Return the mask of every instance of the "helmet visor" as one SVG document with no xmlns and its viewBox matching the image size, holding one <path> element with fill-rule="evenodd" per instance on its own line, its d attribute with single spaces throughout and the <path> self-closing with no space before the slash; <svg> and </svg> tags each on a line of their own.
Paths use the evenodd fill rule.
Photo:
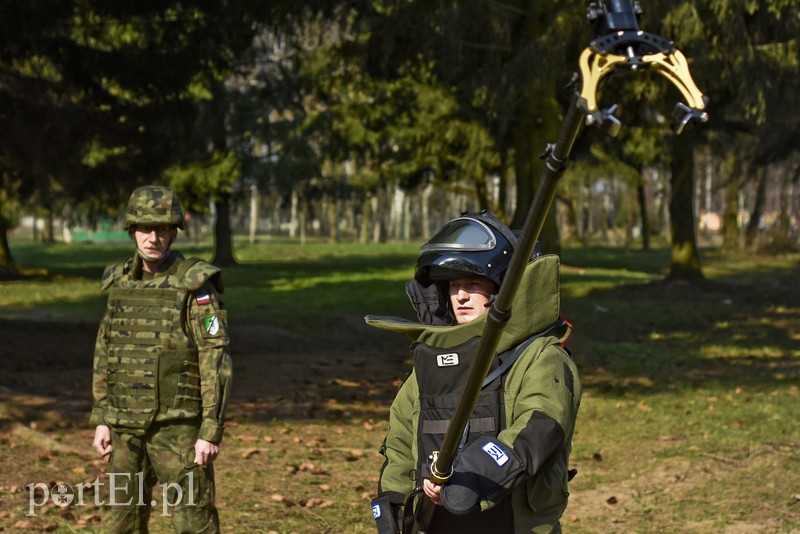
<svg viewBox="0 0 800 534">
<path fill-rule="evenodd" d="M 469 218 L 458 218 L 447 224 L 419 249 L 423 253 L 441 251 L 477 251 L 492 250 L 496 244 L 496 238 L 487 225 L 480 221 Z"/>
</svg>

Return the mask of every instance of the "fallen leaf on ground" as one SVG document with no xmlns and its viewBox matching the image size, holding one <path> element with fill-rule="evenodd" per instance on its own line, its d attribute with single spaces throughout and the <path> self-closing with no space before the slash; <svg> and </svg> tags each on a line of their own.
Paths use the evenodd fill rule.
<svg viewBox="0 0 800 534">
<path fill-rule="evenodd" d="M 318 498 L 314 497 L 316 498 L 312 498 L 308 499 L 304 505 L 305 508 L 311 508 L 318 507 L 323 502 L 322 499 Z"/>
<path fill-rule="evenodd" d="M 248 459 L 257 454 L 260 454 L 260 450 L 256 448 L 251 448 L 243 451 L 241 455 L 243 459 Z"/>
</svg>

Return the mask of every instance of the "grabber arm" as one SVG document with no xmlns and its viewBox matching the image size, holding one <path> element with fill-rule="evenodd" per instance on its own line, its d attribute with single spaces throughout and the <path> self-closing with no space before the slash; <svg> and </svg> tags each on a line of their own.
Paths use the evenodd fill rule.
<svg viewBox="0 0 800 534">
<path fill-rule="evenodd" d="M 632 70 L 649 68 L 655 70 L 670 81 L 681 92 L 686 102 L 677 104 L 674 115 L 676 119 L 675 129 L 679 134 L 687 124 L 694 121 L 704 122 L 708 120 L 706 109 L 707 99 L 697 87 L 691 75 L 685 56 L 667 39 L 635 29 L 620 30 L 592 41 L 583 51 L 579 59 L 581 87 L 577 106 L 586 114 L 586 124 L 600 123 L 603 118 L 603 112 L 598 109 L 597 92 L 600 81 L 617 68 L 625 68 Z"/>
<path fill-rule="evenodd" d="M 672 82 L 681 92 L 687 103 L 678 103 L 673 114 L 676 121 L 676 132 L 680 133 L 689 122 L 705 122 L 709 119 L 706 110 L 706 98 L 696 85 L 691 75 L 686 58 L 679 50 L 675 49 L 671 54 L 657 53 L 642 57 L 642 61 L 654 68 L 660 74 Z"/>
</svg>

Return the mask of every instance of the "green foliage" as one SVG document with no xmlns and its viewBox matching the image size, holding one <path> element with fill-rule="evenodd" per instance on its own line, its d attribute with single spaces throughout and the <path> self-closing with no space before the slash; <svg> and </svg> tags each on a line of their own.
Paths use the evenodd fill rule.
<svg viewBox="0 0 800 534">
<path fill-rule="evenodd" d="M 253 144 L 266 143 L 273 158 L 262 167 L 282 191 L 303 183 L 335 195 L 350 188 L 371 192 L 388 184 L 400 183 L 403 187 L 413 187 L 426 172 L 444 181 L 463 178 L 475 180 L 498 165 L 499 160 L 490 135 L 476 120 L 466 119 L 451 89 L 438 82 L 432 66 L 420 56 L 398 65 L 393 76 L 379 76 L 369 69 L 368 46 L 373 30 L 361 20 L 336 16 L 326 21 L 304 18 L 307 14 L 279 29 L 287 52 L 280 57 L 265 60 L 269 68 L 275 68 L 277 76 L 263 86 L 275 97 L 268 102 L 270 121 L 253 127 Z M 264 92 L 259 88 L 244 91 L 249 98 L 261 98 Z M 310 44 L 305 32 L 318 32 L 322 37 L 317 43 Z M 258 47 L 252 51 L 258 58 L 266 55 Z M 271 36 L 265 36 L 264 42 L 273 43 Z M 380 11 L 384 17 L 396 11 Z"/>
<path fill-rule="evenodd" d="M 9 205 L 35 199 L 53 213 L 66 210 L 91 222 L 114 213 L 134 185 L 159 179 L 167 167 L 192 207 L 202 212 L 208 200 L 226 192 L 232 179 L 247 178 L 285 195 L 294 189 L 307 197 L 366 195 L 395 184 L 410 189 L 431 178 L 437 187 L 471 187 L 482 203 L 482 183 L 488 174 L 516 177 L 520 215 L 528 205 L 541 165 L 537 154 L 554 138 L 571 91 L 564 89 L 589 38 L 584 2 L 539 3 L 478 1 L 426 3 L 403 1 L 360 2 L 272 2 L 250 5 L 163 3 L 118 4 L 89 0 L 82 2 L 8 4 L 0 8 L 0 17 L 8 28 L 1 57 L 0 96 L 4 104 L 0 128 L 11 133 L 0 142 L 0 163 L 13 184 L 2 193 Z M 699 2 L 648 1 L 641 24 L 645 31 L 670 37 L 687 56 L 699 87 L 711 97 L 711 122 L 702 128 L 699 142 L 712 141 L 757 164 L 786 158 L 798 145 L 798 35 L 797 0 L 748 1 L 706 0 Z M 624 128 L 618 140 L 588 134 L 585 167 L 574 170 L 588 185 L 602 173 L 635 181 L 635 169 L 669 163 L 667 118 L 678 95 L 673 86 L 654 73 L 626 76 L 620 71 L 603 83 L 603 105 L 620 104 Z M 216 158 L 236 152 L 237 171 L 214 171 Z"/>
<path fill-rule="evenodd" d="M 219 194 L 231 192 L 233 185 L 241 178 L 241 167 L 239 157 L 235 152 L 229 151 L 225 153 L 216 152 L 206 161 L 196 162 L 180 165 L 175 165 L 165 170 L 164 175 L 170 185 L 177 193 L 185 210 L 195 213 L 207 213 L 209 199 L 217 199 Z"/>
<path fill-rule="evenodd" d="M 757 161 L 774 161 L 775 157 L 784 158 L 793 148 L 791 137 L 800 119 L 786 100 L 795 99 L 800 89 L 796 74 L 798 62 L 798 36 L 800 32 L 800 21 L 796 15 L 800 4 L 795 0 L 784 0 L 760 2 L 735 2 L 727 0 L 710 0 L 699 3 L 670 3 L 669 8 L 655 14 L 663 18 L 663 32 L 676 40 L 692 61 L 694 74 L 698 84 L 710 98 L 716 116 L 710 124 L 713 129 L 728 133 L 735 142 L 736 130 L 755 133 L 758 141 L 755 157 Z"/>
<path fill-rule="evenodd" d="M 61 188 L 47 208 L 60 210 L 68 207 L 92 218 L 107 202 L 117 205 L 139 183 L 151 180 L 178 155 L 190 134 L 195 112 L 190 102 L 198 96 L 197 81 L 224 71 L 241 48 L 249 44 L 248 13 L 234 7 L 217 5 L 188 6 L 179 2 L 119 4 L 89 0 L 81 2 L 3 4 L 0 15 L 7 29 L 0 61 L 0 98 L 6 111 L 0 118 L 0 130 L 15 133 L 0 140 L 0 161 L 4 174 L 21 177 L 24 187 L 4 192 L 23 202 L 36 194 L 47 197 L 54 182 Z"/>
<path fill-rule="evenodd" d="M 2 180 L 0 191 L 0 218 L 4 223 L 0 227 L 6 228 L 15 226 L 18 221 L 21 206 L 19 201 L 18 190 L 22 187 L 21 180 L 15 179 L 9 174 L 3 172 L 0 176 Z"/>
</svg>

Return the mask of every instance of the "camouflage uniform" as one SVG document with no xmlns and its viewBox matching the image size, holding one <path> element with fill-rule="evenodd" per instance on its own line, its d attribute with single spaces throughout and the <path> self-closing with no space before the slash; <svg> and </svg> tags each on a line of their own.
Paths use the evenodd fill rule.
<svg viewBox="0 0 800 534">
<path fill-rule="evenodd" d="M 170 490 L 161 498 L 176 504 L 178 493 L 183 499 L 168 511 L 176 532 L 219 532 L 218 517 L 214 502 L 213 465 L 194 465 L 194 444 L 199 439 L 218 444 L 222 438 L 224 416 L 230 392 L 232 374 L 226 312 L 219 298 L 223 285 L 219 268 L 196 258 L 185 259 L 179 251 L 168 251 L 156 274 L 142 270 L 143 261 L 139 254 L 106 267 L 101 284 L 102 290 L 110 290 L 108 304 L 97 335 L 94 364 L 92 425 L 108 425 L 112 431 L 112 449 L 109 471 L 114 477 L 115 492 L 110 497 L 110 531 L 115 532 L 146 532 L 151 506 L 152 485 L 157 481 Z M 170 223 L 173 227 L 182 225 L 182 214 L 174 196 L 160 195 L 162 188 L 139 188 L 131 197 L 126 226 Z"/>
</svg>

